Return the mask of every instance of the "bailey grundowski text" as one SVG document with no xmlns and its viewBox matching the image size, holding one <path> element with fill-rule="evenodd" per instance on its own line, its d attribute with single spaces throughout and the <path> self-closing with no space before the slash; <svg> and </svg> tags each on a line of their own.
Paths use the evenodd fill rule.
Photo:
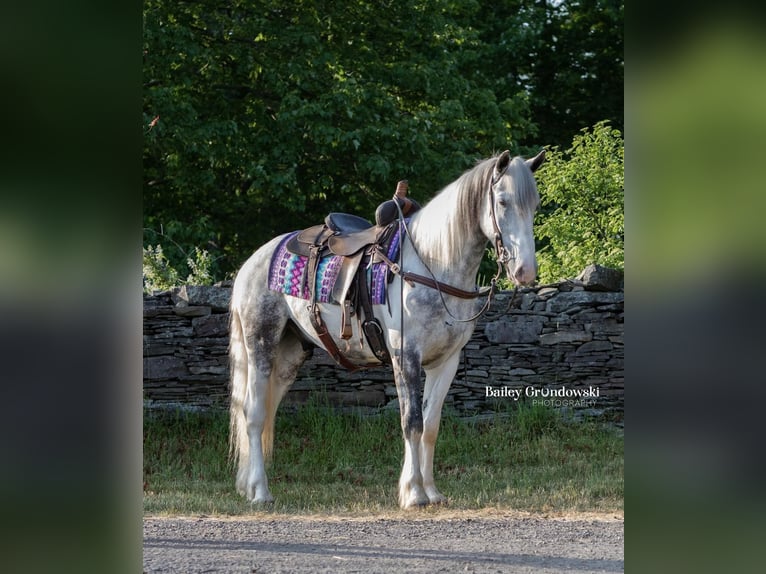
<svg viewBox="0 0 766 574">
<path fill-rule="evenodd" d="M 539 388 L 532 386 L 527 386 L 523 388 L 512 388 L 503 386 L 499 387 L 485 386 L 485 396 L 492 398 L 510 398 L 517 402 L 522 396 L 533 398 L 569 398 L 574 399 L 599 398 L 599 387 L 589 386 L 587 389 L 579 388 L 574 389 L 563 386 L 556 388 Z"/>
</svg>

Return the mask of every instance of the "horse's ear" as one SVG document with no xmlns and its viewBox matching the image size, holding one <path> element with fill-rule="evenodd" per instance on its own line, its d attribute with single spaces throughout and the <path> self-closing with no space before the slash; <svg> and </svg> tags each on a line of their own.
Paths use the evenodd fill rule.
<svg viewBox="0 0 766 574">
<path fill-rule="evenodd" d="M 496 174 L 504 174 L 510 162 L 510 154 L 509 150 L 504 150 L 497 159 L 494 170 Z"/>
<path fill-rule="evenodd" d="M 534 172 L 541 166 L 545 159 L 545 149 L 542 149 L 537 155 L 532 158 L 526 160 L 526 163 L 532 172 Z"/>
</svg>

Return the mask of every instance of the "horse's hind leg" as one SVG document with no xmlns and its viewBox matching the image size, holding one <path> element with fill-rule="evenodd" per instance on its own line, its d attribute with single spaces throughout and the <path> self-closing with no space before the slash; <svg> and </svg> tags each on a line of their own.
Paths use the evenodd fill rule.
<svg viewBox="0 0 766 574">
<path fill-rule="evenodd" d="M 254 503 L 265 503 L 274 501 L 269 489 L 264 462 L 270 458 L 273 446 L 274 424 L 277 409 L 282 398 L 294 380 L 300 367 L 309 353 L 298 338 L 290 331 L 284 328 L 277 331 L 279 334 L 260 332 L 253 338 L 254 344 L 248 347 L 248 391 L 244 406 L 250 455 L 244 491 L 247 498 Z"/>
<path fill-rule="evenodd" d="M 277 409 L 282 399 L 294 381 L 301 366 L 310 355 L 313 345 L 306 343 L 290 329 L 286 328 L 278 345 L 269 383 L 271 391 L 271 399 L 267 404 L 267 409 L 261 442 L 265 457 L 267 461 L 271 456 L 273 448 L 274 425 Z"/>
<path fill-rule="evenodd" d="M 244 482 L 242 488 L 247 499 L 254 503 L 265 503 L 273 501 L 268 485 L 265 469 L 265 454 L 262 442 L 263 433 L 267 420 L 267 414 L 271 411 L 272 391 L 270 383 L 271 370 L 278 343 L 265 344 L 259 340 L 256 344 L 247 346 L 247 358 L 248 366 L 246 395 L 243 406 L 249 453 L 248 461 L 243 468 L 241 460 L 239 483 Z"/>
</svg>

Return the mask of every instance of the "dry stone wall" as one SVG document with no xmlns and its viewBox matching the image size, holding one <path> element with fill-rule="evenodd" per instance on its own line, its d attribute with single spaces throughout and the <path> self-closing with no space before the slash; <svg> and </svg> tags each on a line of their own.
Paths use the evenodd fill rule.
<svg viewBox="0 0 766 574">
<path fill-rule="evenodd" d="M 604 270 L 596 269 L 596 275 L 585 272 L 577 279 L 550 286 L 498 293 L 487 313 L 479 320 L 473 336 L 462 353 L 460 366 L 445 403 L 462 415 L 502 410 L 511 401 L 523 399 L 588 414 L 605 414 L 614 419 L 621 419 L 624 405 L 624 293 Z M 206 407 L 226 406 L 228 387 L 228 308 L 231 286 L 221 285 L 214 287 L 188 286 L 144 297 L 144 398 L 147 405 L 178 404 Z M 304 403 L 313 393 L 322 392 L 332 404 L 372 411 L 398 406 L 391 368 L 385 367 L 350 373 L 337 366 L 325 352 L 316 348 L 285 398 L 285 403 Z"/>
</svg>

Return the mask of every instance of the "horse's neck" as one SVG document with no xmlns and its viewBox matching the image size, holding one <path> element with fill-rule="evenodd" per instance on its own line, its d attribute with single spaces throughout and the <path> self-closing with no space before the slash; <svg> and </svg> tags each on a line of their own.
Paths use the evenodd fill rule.
<svg viewBox="0 0 766 574">
<path fill-rule="evenodd" d="M 455 200 L 451 195 L 436 197 L 413 217 L 410 227 L 417 251 L 423 261 L 437 278 L 458 287 L 469 289 L 474 288 L 477 273 L 488 241 L 478 221 L 468 222 L 464 220 L 465 214 L 460 214 L 454 206 Z M 457 193 L 456 189 L 450 193 Z"/>
</svg>

